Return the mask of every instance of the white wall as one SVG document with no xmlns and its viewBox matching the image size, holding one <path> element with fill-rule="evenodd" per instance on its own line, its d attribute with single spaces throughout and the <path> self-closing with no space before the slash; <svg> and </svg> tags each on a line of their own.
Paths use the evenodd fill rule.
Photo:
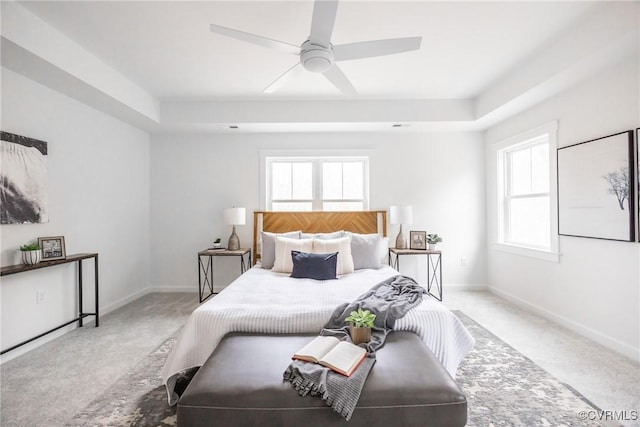
<svg viewBox="0 0 640 427">
<path fill-rule="evenodd" d="M 260 209 L 260 150 L 370 150 L 370 173 L 371 209 L 386 209 L 393 204 L 412 204 L 414 209 L 414 224 L 405 227 L 406 236 L 412 230 L 425 230 L 443 235 L 443 281 L 449 285 L 485 285 L 484 224 L 484 148 L 479 133 L 423 133 L 397 133 L 285 134 L 253 134 L 197 136 L 153 136 L 151 159 L 151 282 L 156 289 L 198 289 L 197 252 L 211 245 L 214 238 L 221 237 L 225 243 L 232 230 L 221 222 L 222 208 L 240 206 L 247 208 L 247 225 L 236 227 L 243 247 L 252 247 L 252 211 Z M 416 264 L 415 260 L 402 258 L 402 272 L 425 282 L 426 264 Z M 230 273 L 214 280 L 224 285 L 234 278 Z M 389 234 L 392 241 L 397 233 L 397 226 L 389 226 Z M 466 258 L 466 267 L 461 266 L 460 258 Z M 233 271 L 239 270 L 234 260 Z"/>
<path fill-rule="evenodd" d="M 47 141 L 48 149 L 49 223 L 4 225 L 0 227 L 2 265 L 20 264 L 18 246 L 41 237 L 61 235 L 65 236 L 67 253 L 98 252 L 100 263 L 100 305 L 104 313 L 133 299 L 149 289 L 149 138 L 148 134 L 3 68 L 2 73 L 2 130 Z M 66 265 L 3 277 L 0 289 L 2 350 L 62 323 L 76 316 L 76 264 Z M 93 311 L 93 261 L 85 262 L 85 311 Z M 2 356 L 4 362 L 59 334 L 55 333 Z M 47 298 L 43 304 L 36 304 L 36 290 L 44 290 Z"/>
<path fill-rule="evenodd" d="M 488 279 L 493 292 L 514 301 L 633 358 L 640 358 L 640 244 L 560 236 L 560 263 L 553 263 L 488 249 Z M 494 153 L 491 144 L 554 120 L 558 120 L 558 148 L 639 127 L 640 125 L 639 75 L 638 54 L 632 58 L 612 66 L 602 73 L 578 86 L 486 131 L 487 154 L 487 219 L 490 226 L 487 235 L 488 244 L 496 241 L 495 183 L 496 179 Z"/>
</svg>

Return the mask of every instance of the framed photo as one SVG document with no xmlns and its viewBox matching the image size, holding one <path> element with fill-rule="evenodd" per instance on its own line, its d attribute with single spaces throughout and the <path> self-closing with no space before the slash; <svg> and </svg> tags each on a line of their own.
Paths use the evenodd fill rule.
<svg viewBox="0 0 640 427">
<path fill-rule="evenodd" d="M 410 231 L 410 249 L 426 250 L 427 245 L 426 240 L 426 231 Z"/>
<path fill-rule="evenodd" d="M 633 130 L 623 132 L 557 149 L 558 171 L 558 235 L 584 237 L 623 241 L 635 241 L 635 235 L 635 181 L 635 160 L 633 138 Z"/>
<path fill-rule="evenodd" d="M 38 243 L 41 249 L 43 261 L 52 260 L 65 259 L 66 257 L 65 241 L 63 236 L 56 236 L 52 237 L 38 237 Z"/>
</svg>

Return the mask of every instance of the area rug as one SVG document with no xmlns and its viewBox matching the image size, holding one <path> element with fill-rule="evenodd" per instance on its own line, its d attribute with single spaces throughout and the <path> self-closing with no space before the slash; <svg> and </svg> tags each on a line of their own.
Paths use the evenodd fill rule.
<svg viewBox="0 0 640 427">
<path fill-rule="evenodd" d="M 476 345 L 459 367 L 456 380 L 468 398 L 468 426 L 597 426 L 603 423 L 582 419 L 599 410 L 576 391 L 556 379 L 536 364 L 461 312 L 455 312 L 476 340 Z M 166 393 L 159 376 L 160 370 L 175 341 L 175 336 L 171 336 L 160 346 L 143 360 L 128 374 L 119 379 L 99 397 L 73 417 L 67 426 L 176 426 L 175 407 L 168 407 Z M 179 387 L 185 387 L 184 380 Z"/>
</svg>

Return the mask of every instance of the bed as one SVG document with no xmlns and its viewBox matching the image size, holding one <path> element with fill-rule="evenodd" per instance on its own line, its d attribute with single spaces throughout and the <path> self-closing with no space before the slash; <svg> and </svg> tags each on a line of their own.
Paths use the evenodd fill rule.
<svg viewBox="0 0 640 427">
<path fill-rule="evenodd" d="M 161 374 L 171 406 L 176 404 L 179 396 L 173 391 L 178 374 L 188 369 L 202 366 L 225 335 L 234 332 L 245 332 L 263 334 L 287 334 L 318 333 L 338 304 L 352 301 L 374 285 L 399 273 L 387 265 L 377 268 L 362 268 L 333 280 L 300 279 L 264 268 L 258 263 L 241 276 L 216 296 L 198 307 L 188 319 L 164 365 Z M 396 330 L 413 332 L 418 335 L 453 378 L 458 365 L 474 344 L 474 340 L 456 316 L 441 303 L 426 295 L 421 304 L 396 323 Z M 260 236 L 264 232 L 282 233 L 298 229 L 306 233 L 327 233 L 343 230 L 361 235 L 379 234 L 386 237 L 386 211 L 366 211 L 362 212 L 254 212 L 254 249 L 257 259 L 264 262 L 260 255 Z"/>
</svg>

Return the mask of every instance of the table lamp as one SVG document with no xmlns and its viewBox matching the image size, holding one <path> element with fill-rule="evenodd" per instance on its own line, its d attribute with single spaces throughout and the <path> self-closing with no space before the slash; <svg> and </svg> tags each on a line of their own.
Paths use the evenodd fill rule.
<svg viewBox="0 0 640 427">
<path fill-rule="evenodd" d="M 246 222 L 246 213 L 245 208 L 235 208 L 227 208 L 223 210 L 223 214 L 225 223 L 233 226 L 231 236 L 229 237 L 227 249 L 230 250 L 240 250 L 240 243 L 239 238 L 236 232 L 235 225 L 244 225 Z"/>
<path fill-rule="evenodd" d="M 402 224 L 412 224 L 412 206 L 390 206 L 390 224 L 399 224 L 400 226 L 399 232 L 396 239 L 395 247 L 399 249 L 407 249 L 407 242 L 402 229 Z"/>
</svg>

